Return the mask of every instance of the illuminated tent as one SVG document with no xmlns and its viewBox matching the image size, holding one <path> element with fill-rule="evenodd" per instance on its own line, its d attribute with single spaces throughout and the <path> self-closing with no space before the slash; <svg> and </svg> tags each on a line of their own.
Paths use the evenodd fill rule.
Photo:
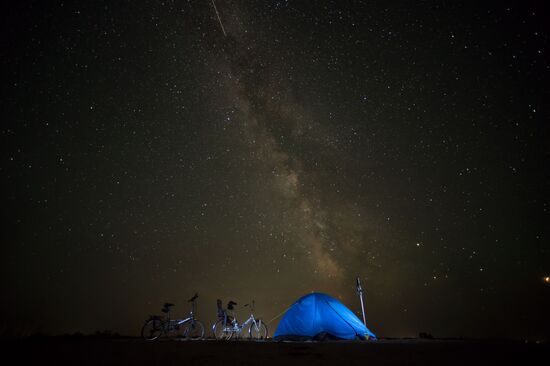
<svg viewBox="0 0 550 366">
<path fill-rule="evenodd" d="M 359 319 L 352 311 L 339 301 L 326 294 L 318 293 L 313 293 L 299 298 L 286 312 L 279 323 L 273 338 L 277 340 L 332 339 L 348 339 L 346 340 L 377 338 Z"/>
</svg>

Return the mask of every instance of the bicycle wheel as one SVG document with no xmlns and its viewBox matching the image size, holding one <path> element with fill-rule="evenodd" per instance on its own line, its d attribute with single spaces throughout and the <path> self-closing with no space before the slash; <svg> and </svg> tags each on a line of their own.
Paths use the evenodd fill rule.
<svg viewBox="0 0 550 366">
<path fill-rule="evenodd" d="M 253 322 L 250 327 L 249 336 L 250 334 L 250 339 L 260 340 L 264 340 L 268 338 L 267 337 L 268 332 L 267 327 L 263 321 L 262 320 L 258 320 L 255 324 Z"/>
<path fill-rule="evenodd" d="M 147 321 L 142 328 L 141 332 L 141 336 L 146 340 L 148 341 L 152 341 L 156 340 L 162 335 L 163 331 L 163 321 L 158 319 L 152 319 L 148 321 Z"/>
<path fill-rule="evenodd" d="M 183 334 L 184 337 L 189 340 L 198 340 L 203 338 L 204 336 L 204 328 L 203 324 L 199 321 L 195 320 L 184 325 L 185 328 Z"/>
<path fill-rule="evenodd" d="M 217 340 L 229 340 L 233 336 L 233 332 L 231 330 L 231 326 L 229 325 L 224 324 L 224 320 L 218 320 L 220 321 L 216 322 L 213 328 L 214 336 Z"/>
</svg>

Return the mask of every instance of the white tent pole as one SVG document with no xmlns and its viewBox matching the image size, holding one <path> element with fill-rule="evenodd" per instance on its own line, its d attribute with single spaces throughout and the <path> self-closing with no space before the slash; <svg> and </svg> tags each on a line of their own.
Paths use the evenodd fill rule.
<svg viewBox="0 0 550 366">
<path fill-rule="evenodd" d="M 360 279 L 359 277 L 356 278 L 357 292 L 360 298 L 362 314 L 363 318 L 364 325 L 366 326 L 366 320 L 364 307 L 363 294 L 363 290 L 361 286 Z"/>
</svg>

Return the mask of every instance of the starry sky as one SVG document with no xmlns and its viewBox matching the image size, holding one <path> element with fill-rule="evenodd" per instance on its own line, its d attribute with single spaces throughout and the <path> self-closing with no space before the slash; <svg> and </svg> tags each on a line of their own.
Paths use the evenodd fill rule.
<svg viewBox="0 0 550 366">
<path fill-rule="evenodd" d="M 550 130 L 547 119 L 550 75 L 549 13 L 540 2 L 502 3 L 327 1 L 216 1 L 219 21 L 211 1 L 163 1 L 25 2 L 2 6 L 2 245 L 0 333 L 12 334 L 93 332 L 104 329 L 137 336 L 145 319 L 167 301 L 175 303 L 174 315 L 183 316 L 188 310 L 187 298 L 199 292 L 198 317 L 209 326 L 215 320 L 217 298 L 245 303 L 255 299 L 257 316 L 270 320 L 301 296 L 315 290 L 336 296 L 359 315 L 360 307 L 355 290 L 355 276 L 363 279 L 368 327 L 380 337 L 403 337 L 425 332 L 438 336 L 550 338 L 550 285 L 542 280 L 550 274 L 549 189 Z M 248 314 L 241 308 L 238 314 L 243 321 Z M 268 325 L 273 335 L 276 320 Z"/>
</svg>

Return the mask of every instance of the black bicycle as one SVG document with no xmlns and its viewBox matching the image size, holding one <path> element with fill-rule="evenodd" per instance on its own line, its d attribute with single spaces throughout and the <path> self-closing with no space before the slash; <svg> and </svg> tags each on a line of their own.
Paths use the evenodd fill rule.
<svg viewBox="0 0 550 366">
<path fill-rule="evenodd" d="M 148 341 L 153 341 L 158 339 L 162 336 L 176 337 L 179 336 L 189 340 L 198 340 L 204 338 L 204 327 L 202 323 L 195 318 L 195 304 L 199 294 L 196 294 L 187 301 L 192 303 L 191 311 L 186 319 L 171 319 L 170 314 L 170 308 L 176 305 L 169 303 L 165 303 L 161 311 L 167 315 L 161 316 L 151 315 L 142 328 L 141 333 L 142 337 Z"/>
</svg>

